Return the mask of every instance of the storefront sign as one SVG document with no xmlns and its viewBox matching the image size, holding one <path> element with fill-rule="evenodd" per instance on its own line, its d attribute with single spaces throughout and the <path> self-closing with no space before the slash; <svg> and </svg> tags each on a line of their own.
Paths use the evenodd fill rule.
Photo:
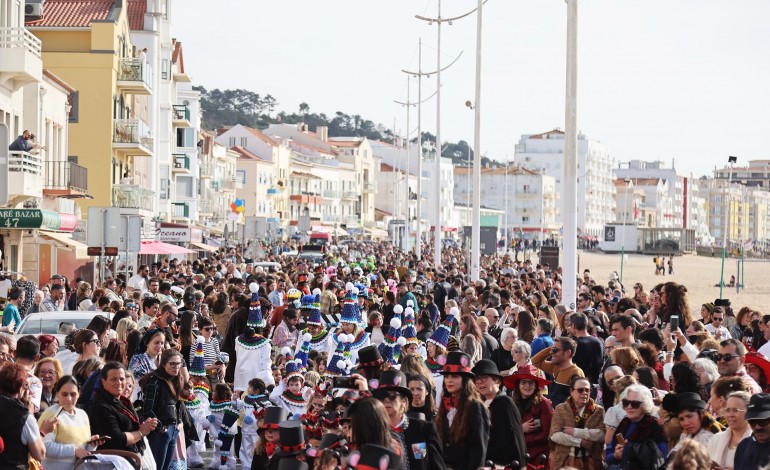
<svg viewBox="0 0 770 470">
<path fill-rule="evenodd" d="M 191 228 L 160 227 L 156 227 L 156 241 L 171 243 L 178 243 L 183 242 L 189 243 L 191 240 Z"/>
<path fill-rule="evenodd" d="M 41 228 L 53 231 L 58 231 L 71 232 L 75 229 L 77 222 L 74 215 L 70 214 L 60 214 L 52 211 L 37 209 L 0 209 L 0 229 L 30 229 Z"/>
</svg>

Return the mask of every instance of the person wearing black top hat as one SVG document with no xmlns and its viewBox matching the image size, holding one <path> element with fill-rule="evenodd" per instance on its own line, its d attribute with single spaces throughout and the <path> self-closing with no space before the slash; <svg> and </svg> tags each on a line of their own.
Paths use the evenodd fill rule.
<svg viewBox="0 0 770 470">
<path fill-rule="evenodd" d="M 734 468 L 739 469 L 760 468 L 770 463 L 770 394 L 766 393 L 760 393 L 752 395 L 745 416 L 753 432 L 751 437 L 746 438 L 738 444 L 735 455 Z"/>
<path fill-rule="evenodd" d="M 358 353 L 358 363 L 355 368 L 368 380 L 378 379 L 383 369 L 382 365 L 384 361 L 376 345 L 370 345 L 360 349 Z"/>
<path fill-rule="evenodd" d="M 271 459 L 269 467 L 270 470 L 277 470 L 283 461 L 287 460 L 304 461 L 305 457 L 304 451 L 307 449 L 304 432 L 304 427 L 301 421 L 294 420 L 279 422 L 279 443 L 274 454 L 275 458 Z M 287 462 L 282 465 L 289 465 Z"/>
<path fill-rule="evenodd" d="M 470 359 L 467 354 L 453 350 L 439 360 L 443 367 L 441 373 L 444 377 L 443 391 L 436 421 L 437 429 L 445 450 L 444 458 L 447 466 L 457 470 L 474 470 L 480 467 L 484 467 L 489 435 L 490 419 L 473 381 L 475 377 L 470 368 Z"/>
<path fill-rule="evenodd" d="M 475 375 L 475 385 L 488 407 L 491 421 L 489 442 L 485 459 L 499 465 L 508 466 L 514 461 L 518 462 L 520 468 L 526 468 L 526 445 L 524 439 L 522 421 L 519 411 L 512 399 L 500 390 L 503 378 L 494 362 L 488 359 L 482 359 L 476 363 L 472 371 Z"/>
<path fill-rule="evenodd" d="M 406 412 L 412 399 L 412 394 L 408 387 L 406 375 L 401 371 L 393 369 L 382 373 L 376 387 L 372 391 L 373 396 L 384 403 L 391 431 L 396 435 L 401 442 L 408 458 L 408 464 L 406 468 L 410 470 L 425 469 L 432 469 L 439 470 L 445 468 L 442 446 L 434 423 L 428 421 L 407 417 Z"/>
<path fill-rule="evenodd" d="M 279 423 L 286 420 L 288 413 L 284 408 L 271 406 L 265 408 L 258 413 L 259 425 L 257 432 L 259 436 L 252 461 L 251 470 L 264 470 L 270 467 L 270 463 L 280 442 Z"/>
</svg>

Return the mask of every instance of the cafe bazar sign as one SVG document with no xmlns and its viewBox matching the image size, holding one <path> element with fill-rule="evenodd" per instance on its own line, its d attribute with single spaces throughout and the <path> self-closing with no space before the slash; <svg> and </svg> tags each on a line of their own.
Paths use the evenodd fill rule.
<svg viewBox="0 0 770 470">
<path fill-rule="evenodd" d="M 41 229 L 53 231 L 68 232 L 73 232 L 77 225 L 77 219 L 75 215 L 71 214 L 62 214 L 52 211 L 37 209 L 0 209 L 0 229 Z"/>
</svg>

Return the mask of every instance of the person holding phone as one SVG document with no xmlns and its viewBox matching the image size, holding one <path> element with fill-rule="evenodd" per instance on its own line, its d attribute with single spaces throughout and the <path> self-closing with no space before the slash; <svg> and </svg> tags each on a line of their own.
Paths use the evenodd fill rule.
<svg viewBox="0 0 770 470">
<path fill-rule="evenodd" d="M 43 440 L 46 450 L 44 465 L 46 470 L 67 470 L 72 469 L 76 461 L 87 456 L 107 439 L 96 435 L 91 435 L 89 418 L 86 412 L 76 406 L 79 395 L 78 384 L 75 378 L 68 375 L 59 379 L 54 388 L 54 394 L 59 402 L 46 409 L 37 422 L 41 424 L 55 417 L 58 423 L 53 431 L 46 434 Z"/>
<path fill-rule="evenodd" d="M 615 438 L 608 443 L 606 450 L 606 461 L 610 470 L 614 470 L 622 468 L 660 468 L 664 461 L 668 450 L 668 444 L 663 428 L 652 414 L 656 410 L 650 390 L 641 384 L 634 384 L 627 387 L 621 394 L 621 404 L 626 415 L 620 422 L 615 431 Z M 657 449 L 656 453 L 644 452 L 648 441 L 652 441 Z"/>
</svg>

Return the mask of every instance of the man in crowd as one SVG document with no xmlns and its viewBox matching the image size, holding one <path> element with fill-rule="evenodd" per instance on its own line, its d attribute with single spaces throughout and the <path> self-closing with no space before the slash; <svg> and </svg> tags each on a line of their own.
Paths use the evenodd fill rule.
<svg viewBox="0 0 770 470">
<path fill-rule="evenodd" d="M 549 387 L 549 396 L 554 406 L 562 403 L 569 397 L 570 391 L 569 383 L 575 375 L 585 377 L 584 371 L 572 362 L 577 346 L 576 341 L 568 337 L 559 337 L 554 342 L 554 346 L 541 351 L 531 359 L 534 366 L 549 374 L 553 375 L 554 381 Z M 550 354 L 551 359 L 547 360 Z"/>
<path fill-rule="evenodd" d="M 135 290 L 139 290 L 143 294 L 148 291 L 148 286 L 147 277 L 149 274 L 150 270 L 147 265 L 140 265 L 137 273 L 128 280 L 127 287 L 129 294 Z"/>
<path fill-rule="evenodd" d="M 762 468 L 770 462 L 770 394 L 764 393 L 760 393 L 752 396 L 746 411 L 745 418 L 748 422 L 752 431 L 751 437 L 745 438 L 739 443 L 735 452 L 734 468 L 739 469 L 757 469 Z"/>
<path fill-rule="evenodd" d="M 64 303 L 63 301 L 65 293 L 64 287 L 60 284 L 53 284 L 50 288 L 50 293 L 43 301 L 40 306 L 40 311 L 45 312 L 64 311 Z"/>
<path fill-rule="evenodd" d="M 588 334 L 587 330 L 588 326 L 588 319 L 584 313 L 576 313 L 570 316 L 570 331 L 577 344 L 574 360 L 575 364 L 586 373 L 586 376 L 594 387 L 598 386 L 600 372 L 603 364 L 604 352 L 604 346 L 601 340 Z M 592 391 L 592 397 L 595 397 L 596 387 Z"/>
<path fill-rule="evenodd" d="M 21 318 L 19 310 L 20 305 L 24 302 L 26 293 L 21 289 L 15 286 L 8 290 L 8 301 L 2 313 L 2 331 L 9 332 L 13 332 L 15 328 L 20 324 Z"/>
<path fill-rule="evenodd" d="M 635 322 L 629 315 L 618 315 L 611 320 L 611 333 L 614 337 L 618 347 L 631 347 L 635 342 L 634 334 Z"/>
<path fill-rule="evenodd" d="M 720 342 L 718 369 L 721 377 L 728 377 L 735 376 L 742 377 L 750 386 L 753 393 L 758 393 L 763 390 L 752 377 L 747 374 L 744 366 L 745 362 L 746 350 L 744 345 L 740 341 L 733 339 L 727 339 Z"/>
</svg>

